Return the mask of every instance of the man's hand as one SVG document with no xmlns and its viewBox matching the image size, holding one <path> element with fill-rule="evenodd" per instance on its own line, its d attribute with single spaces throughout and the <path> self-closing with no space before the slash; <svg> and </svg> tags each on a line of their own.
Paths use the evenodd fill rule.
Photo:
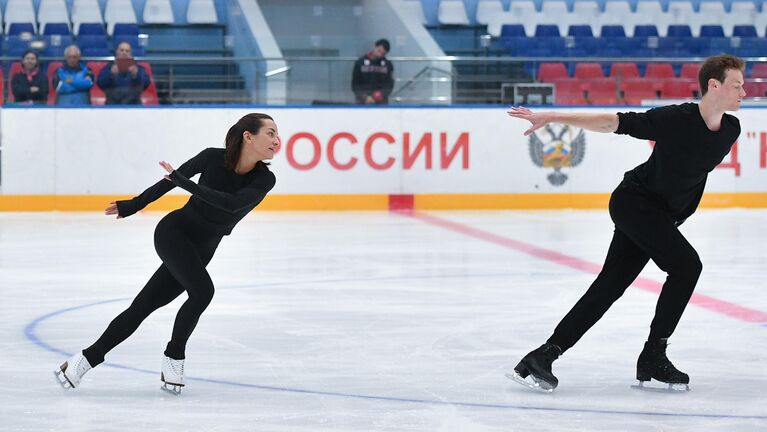
<svg viewBox="0 0 767 432">
<path fill-rule="evenodd" d="M 521 107 L 512 107 L 510 111 L 507 112 L 509 116 L 526 120 L 531 123 L 531 127 L 523 133 L 526 137 L 536 130 L 546 125 L 549 121 L 547 113 L 536 113 L 527 108 Z"/>
</svg>

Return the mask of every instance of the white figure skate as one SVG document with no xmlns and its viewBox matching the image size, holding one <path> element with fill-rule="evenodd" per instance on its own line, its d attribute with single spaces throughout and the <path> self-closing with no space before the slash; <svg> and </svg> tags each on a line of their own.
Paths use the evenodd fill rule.
<svg viewBox="0 0 767 432">
<path fill-rule="evenodd" d="M 66 390 L 75 388 L 79 386 L 83 376 L 92 368 L 87 359 L 83 356 L 82 352 L 78 352 L 60 366 L 59 370 L 53 371 L 58 383 Z"/>
<path fill-rule="evenodd" d="M 180 395 L 181 389 L 185 385 L 184 370 L 184 360 L 176 360 L 166 356 L 163 357 L 161 372 L 161 380 L 163 383 L 161 389 L 176 396 Z"/>
</svg>

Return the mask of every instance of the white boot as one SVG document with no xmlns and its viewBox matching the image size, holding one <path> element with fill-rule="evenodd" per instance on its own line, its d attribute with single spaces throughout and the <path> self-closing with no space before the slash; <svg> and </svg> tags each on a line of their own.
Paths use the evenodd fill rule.
<svg viewBox="0 0 767 432">
<path fill-rule="evenodd" d="M 59 370 L 53 371 L 60 385 L 65 389 L 69 389 L 78 387 L 83 376 L 92 368 L 88 361 L 81 352 L 78 352 L 60 366 Z"/>
<path fill-rule="evenodd" d="M 161 372 L 161 381 L 165 384 L 160 388 L 175 395 L 179 395 L 181 392 L 181 387 L 185 386 L 184 369 L 184 360 L 176 360 L 166 356 L 163 357 Z"/>
</svg>

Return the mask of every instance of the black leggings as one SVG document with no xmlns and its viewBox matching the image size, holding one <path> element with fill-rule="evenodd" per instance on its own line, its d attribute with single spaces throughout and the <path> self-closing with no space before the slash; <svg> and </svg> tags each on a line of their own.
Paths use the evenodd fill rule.
<svg viewBox="0 0 767 432">
<path fill-rule="evenodd" d="M 637 191 L 622 184 L 612 194 L 609 206 L 611 217 L 615 224 L 615 232 L 602 270 L 588 290 L 557 326 L 549 341 L 561 347 L 563 352 L 572 347 L 603 315 L 633 282 L 651 258 L 661 270 L 668 274 L 659 297 L 650 330 L 649 340 L 669 337 L 673 333 L 692 294 L 702 270 L 702 264 L 696 251 L 679 231 L 672 217 L 655 203 Z"/>
<path fill-rule="evenodd" d="M 165 306 L 186 290 L 189 298 L 184 302 L 176 316 L 171 339 L 166 348 L 165 355 L 174 359 L 184 359 L 186 344 L 202 313 L 212 300 L 214 293 L 214 285 L 206 269 L 222 237 L 207 230 L 184 209 L 171 212 L 160 221 L 155 230 L 154 240 L 156 250 L 163 263 L 135 298 L 130 306 L 113 320 L 98 340 L 82 352 L 92 366 L 102 363 L 106 354 L 134 333 L 143 320 L 160 307 Z"/>
</svg>

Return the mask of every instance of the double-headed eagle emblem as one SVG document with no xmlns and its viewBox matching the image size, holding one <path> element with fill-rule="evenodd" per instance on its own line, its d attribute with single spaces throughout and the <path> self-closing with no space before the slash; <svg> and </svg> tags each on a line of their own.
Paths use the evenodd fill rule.
<svg viewBox="0 0 767 432">
<path fill-rule="evenodd" d="M 557 131 L 550 125 L 546 125 L 544 129 L 552 139 L 544 143 L 540 137 L 535 133 L 531 134 L 529 140 L 529 148 L 531 159 L 537 166 L 545 168 L 552 167 L 555 171 L 547 176 L 550 183 L 555 186 L 562 186 L 569 177 L 560 170 L 564 167 L 574 167 L 580 164 L 584 157 L 586 144 L 584 131 L 581 129 L 575 138 L 572 138 L 574 131 L 570 126 L 564 125 Z"/>
</svg>

